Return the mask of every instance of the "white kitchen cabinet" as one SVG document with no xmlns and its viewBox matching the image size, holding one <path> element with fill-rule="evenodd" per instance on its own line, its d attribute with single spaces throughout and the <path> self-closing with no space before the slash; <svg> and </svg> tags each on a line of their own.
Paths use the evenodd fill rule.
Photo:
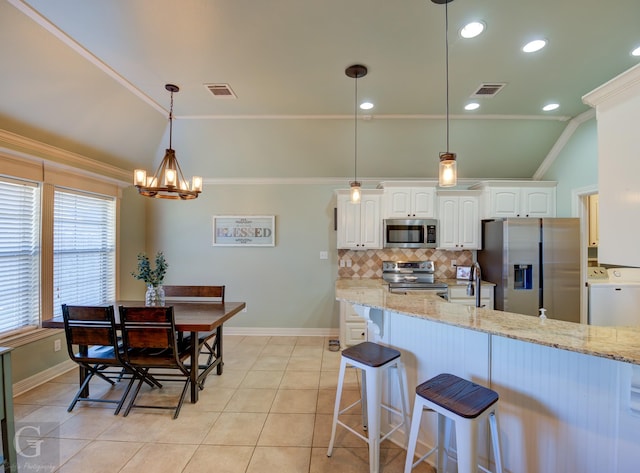
<svg viewBox="0 0 640 473">
<path fill-rule="evenodd" d="M 337 191 L 337 248 L 362 250 L 369 249 L 382 249 L 381 208 L 382 191 L 376 190 L 363 190 L 360 203 L 355 204 L 350 201 L 350 191 Z"/>
<path fill-rule="evenodd" d="M 599 239 L 598 227 L 599 211 L 599 201 L 598 194 L 588 195 L 589 211 L 589 247 L 598 247 Z"/>
<path fill-rule="evenodd" d="M 555 217 L 556 213 L 556 195 L 555 182 L 534 181 L 489 181 L 474 185 L 472 189 L 483 189 L 483 197 L 485 201 L 483 218 L 532 218 Z"/>
<path fill-rule="evenodd" d="M 430 187 L 385 187 L 383 199 L 384 201 L 384 209 L 383 218 L 435 218 L 435 187 Z"/>
<path fill-rule="evenodd" d="M 467 284 L 451 285 L 448 286 L 448 302 L 474 306 L 476 300 L 475 295 L 471 296 L 467 295 Z M 494 286 L 490 284 L 481 284 L 481 305 L 485 308 L 494 309 Z"/>
<path fill-rule="evenodd" d="M 480 249 L 479 192 L 475 191 L 454 192 L 440 191 L 438 197 L 439 243 L 438 247 L 443 249 L 464 250 Z"/>
<path fill-rule="evenodd" d="M 352 304 L 345 302 L 340 302 L 340 340 L 342 348 L 352 346 L 367 340 L 367 324 L 366 320 L 355 312 Z"/>
</svg>

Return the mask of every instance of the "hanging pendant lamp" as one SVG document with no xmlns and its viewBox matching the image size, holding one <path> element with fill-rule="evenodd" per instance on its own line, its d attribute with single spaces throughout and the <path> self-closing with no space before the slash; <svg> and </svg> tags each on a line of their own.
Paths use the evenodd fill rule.
<svg viewBox="0 0 640 473">
<path fill-rule="evenodd" d="M 357 85 L 358 79 L 367 75 L 368 69 L 362 65 L 352 65 L 345 70 L 345 74 L 349 77 L 355 79 L 354 106 L 354 180 L 350 182 L 351 194 L 351 203 L 359 203 L 361 196 L 361 184 L 357 179 L 357 147 L 358 141 L 357 137 L 358 123 L 357 115 L 358 107 L 358 92 Z"/>
<path fill-rule="evenodd" d="M 173 94 L 179 91 L 178 86 L 171 84 L 166 84 L 165 88 L 170 92 L 171 96 L 169 119 L 170 128 L 169 141 L 169 147 L 166 151 L 165 155 L 155 173 L 152 177 L 147 177 L 146 170 L 138 169 L 134 170 L 134 184 L 140 194 L 144 196 L 156 198 L 189 200 L 197 198 L 202 190 L 202 178 L 198 176 L 194 176 L 190 185 L 184 178 L 183 174 L 172 147 L 173 98 Z"/>
<path fill-rule="evenodd" d="M 444 187 L 452 187 L 457 185 L 457 174 L 456 153 L 449 152 L 449 131 L 450 127 L 449 118 L 449 62 L 448 27 L 448 4 L 454 0 L 432 0 L 433 4 L 445 4 L 445 43 L 446 97 L 446 151 L 439 154 L 439 186 Z"/>
</svg>

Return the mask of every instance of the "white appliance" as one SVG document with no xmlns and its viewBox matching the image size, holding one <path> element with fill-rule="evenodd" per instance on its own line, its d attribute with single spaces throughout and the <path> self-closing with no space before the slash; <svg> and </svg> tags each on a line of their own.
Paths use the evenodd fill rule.
<svg viewBox="0 0 640 473">
<path fill-rule="evenodd" d="M 615 268 L 605 269 L 601 267 L 588 268 L 589 304 L 588 323 L 593 325 L 608 326 L 640 326 L 640 268 Z"/>
</svg>

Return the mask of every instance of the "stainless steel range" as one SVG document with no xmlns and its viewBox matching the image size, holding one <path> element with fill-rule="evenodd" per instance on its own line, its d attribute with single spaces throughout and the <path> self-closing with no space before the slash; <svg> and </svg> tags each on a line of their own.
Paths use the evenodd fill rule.
<svg viewBox="0 0 640 473">
<path fill-rule="evenodd" d="M 383 280 L 389 283 L 389 289 L 391 292 L 400 293 L 408 291 L 425 291 L 423 290 L 443 292 L 447 290 L 447 285 L 444 283 L 436 282 L 434 274 L 435 268 L 433 261 L 383 261 Z"/>
</svg>

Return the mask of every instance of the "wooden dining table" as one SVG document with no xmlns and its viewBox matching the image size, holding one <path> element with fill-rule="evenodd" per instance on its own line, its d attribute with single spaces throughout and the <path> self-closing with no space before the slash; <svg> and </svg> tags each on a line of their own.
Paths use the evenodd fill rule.
<svg viewBox="0 0 640 473">
<path fill-rule="evenodd" d="M 191 340 L 197 342 L 191 344 L 191 368 L 190 373 L 191 403 L 197 403 L 199 390 L 206 376 L 215 368 L 217 375 L 221 375 L 223 371 L 223 324 L 246 307 L 246 302 L 215 302 L 185 301 L 173 302 L 167 305 L 173 306 L 176 330 L 190 334 Z M 198 361 L 201 344 L 197 343 L 200 334 L 216 330 L 215 340 L 212 347 L 214 354 L 214 359 L 209 365 L 199 365 Z M 116 327 L 119 328 L 120 324 L 118 306 L 136 307 L 144 306 L 144 301 L 117 301 L 115 305 Z M 64 322 L 62 316 L 42 321 L 42 328 L 64 329 Z M 81 373 L 81 383 L 84 378 L 84 373 Z"/>
</svg>

